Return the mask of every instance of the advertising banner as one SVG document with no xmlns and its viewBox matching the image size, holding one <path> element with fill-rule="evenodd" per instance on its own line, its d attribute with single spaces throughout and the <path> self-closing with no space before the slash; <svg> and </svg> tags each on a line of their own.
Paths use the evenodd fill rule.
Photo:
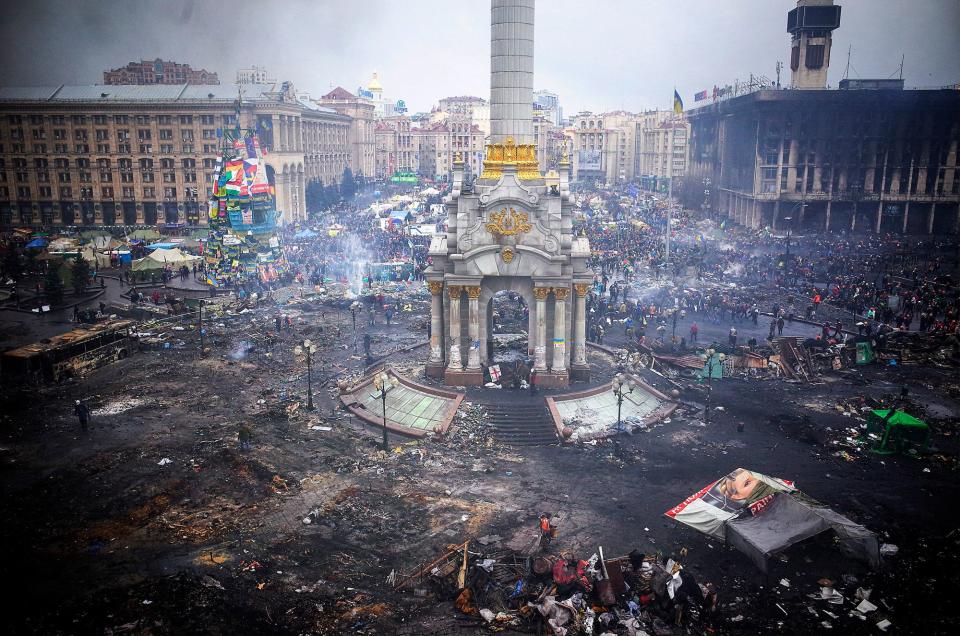
<svg viewBox="0 0 960 636">
<path fill-rule="evenodd" d="M 579 150 L 579 161 L 578 170 L 601 170 L 601 151 L 597 150 Z"/>
<path fill-rule="evenodd" d="M 793 482 L 770 477 L 741 468 L 737 468 L 728 475 L 705 487 L 665 513 L 665 515 L 707 534 L 724 539 L 724 523 L 738 516 L 745 512 L 751 515 L 755 515 L 768 505 L 778 492 L 791 492 L 795 490 Z"/>
</svg>

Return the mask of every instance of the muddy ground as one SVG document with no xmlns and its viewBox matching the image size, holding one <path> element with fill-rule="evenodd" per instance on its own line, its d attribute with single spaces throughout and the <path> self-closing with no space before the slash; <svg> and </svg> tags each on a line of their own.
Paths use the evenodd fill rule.
<svg viewBox="0 0 960 636">
<path fill-rule="evenodd" d="M 393 436 L 390 454 L 377 449 L 378 436 L 337 408 L 332 382 L 315 390 L 316 412 L 304 411 L 305 371 L 290 351 L 302 333 L 287 333 L 271 353 L 245 354 L 237 339 L 222 338 L 205 358 L 190 349 L 143 353 L 100 370 L 75 384 L 18 392 L 5 385 L 1 449 L 3 534 L 8 633 L 53 634 L 307 633 L 311 634 L 484 634 L 482 622 L 458 614 L 447 597 L 424 588 L 397 594 L 385 581 L 443 553 L 448 545 L 476 538 L 476 550 L 531 552 L 539 512 L 551 512 L 561 518 L 555 548 L 587 558 L 602 544 L 607 555 L 624 555 L 634 548 L 677 555 L 698 580 L 715 582 L 721 592 L 720 634 L 805 633 L 833 628 L 834 633 L 876 633 L 880 614 L 892 620 L 891 633 L 950 634 L 960 611 L 950 600 L 959 586 L 956 518 L 958 380 L 954 370 L 914 366 L 844 370 L 807 385 L 776 380 L 725 379 L 714 384 L 712 424 L 702 423 L 703 387 L 685 383 L 678 412 L 649 432 L 594 446 L 509 448 L 496 441 L 482 421 L 482 393 L 459 416 L 447 438 L 413 442 Z M 877 574 L 840 557 L 828 538 L 791 549 L 765 576 L 746 557 L 663 516 L 664 511 L 738 465 L 793 480 L 803 491 L 877 532 L 900 549 Z M 906 383 L 916 410 L 933 419 L 935 453 L 923 458 L 883 457 L 855 451 L 839 457 L 841 429 L 857 424 L 835 406 L 850 399 L 891 397 Z M 864 621 L 849 615 L 852 603 L 839 607 L 808 599 L 822 577 L 832 578 L 849 600 L 857 587 L 870 587 L 879 610 Z M 321 352 L 320 377 L 356 374 L 364 362 L 333 342 Z M 395 327 L 377 327 L 378 346 L 422 340 L 421 319 L 410 313 Z M 81 434 L 71 408 L 78 398 L 88 399 L 94 411 L 90 432 Z M 253 427 L 253 451 L 240 453 L 235 437 L 241 420 Z M 490 390 L 489 400 L 527 400 L 526 394 Z M 302 325 L 316 326 L 320 314 L 305 315 Z M 650 383 L 669 391 L 664 380 L 651 374 Z"/>
</svg>

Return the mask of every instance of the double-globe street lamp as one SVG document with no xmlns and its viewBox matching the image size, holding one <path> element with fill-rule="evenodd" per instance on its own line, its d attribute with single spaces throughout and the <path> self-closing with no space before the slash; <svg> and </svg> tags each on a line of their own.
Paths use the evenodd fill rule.
<svg viewBox="0 0 960 636">
<path fill-rule="evenodd" d="M 721 365 L 725 358 L 725 354 L 721 353 L 717 355 L 715 348 L 708 348 L 705 353 L 700 356 L 702 360 L 706 363 L 707 377 L 707 396 L 705 418 L 705 422 L 708 426 L 710 422 L 711 399 L 712 393 L 712 379 L 714 368 Z"/>
<path fill-rule="evenodd" d="M 623 432 L 622 417 L 622 406 L 625 396 L 633 392 L 635 387 L 632 381 L 628 380 L 626 376 L 622 373 L 618 373 L 612 382 L 612 390 L 617 399 L 617 404 L 618 414 L 616 428 L 618 434 Z"/>
<path fill-rule="evenodd" d="M 382 402 L 383 424 L 383 438 L 382 447 L 385 452 L 388 450 L 388 435 L 387 420 L 386 401 L 387 393 L 398 385 L 398 381 L 396 377 L 391 375 L 383 370 L 374 376 L 373 383 L 378 392 L 375 396 L 380 398 Z"/>
<path fill-rule="evenodd" d="M 297 345 L 294 350 L 296 357 L 305 356 L 308 374 L 308 397 L 307 410 L 314 410 L 312 394 L 312 354 L 315 354 L 317 350 L 316 346 L 310 339 L 305 339 L 302 345 Z"/>
</svg>

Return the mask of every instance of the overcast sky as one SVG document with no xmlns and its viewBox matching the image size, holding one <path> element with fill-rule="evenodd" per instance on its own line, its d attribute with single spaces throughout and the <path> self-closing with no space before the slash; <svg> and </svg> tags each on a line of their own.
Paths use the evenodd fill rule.
<svg viewBox="0 0 960 636">
<path fill-rule="evenodd" d="M 489 97 L 489 2 L 485 0 L 87 0 L 19 0 L 5 2 L 0 36 L 7 59 L 0 66 L 1 85 L 90 84 L 102 82 L 102 71 L 135 60 L 160 57 L 219 72 L 221 82 L 233 82 L 236 69 L 256 64 L 317 97 L 338 84 L 353 92 L 377 69 L 387 97 L 406 100 L 411 112 L 429 109 L 442 96 L 467 94 Z M 791 0 L 537 0 L 535 87 L 558 92 L 565 113 L 669 106 L 674 84 L 689 108 L 695 92 L 759 74 L 774 78 L 776 61 L 789 62 L 789 37 L 785 30 L 786 14 L 796 3 Z M 834 34 L 830 82 L 834 86 L 844 75 L 848 45 L 852 45 L 851 77 L 896 77 L 902 53 L 906 55 L 904 75 L 908 86 L 937 86 L 960 82 L 960 0 L 838 0 L 843 9 L 840 27 Z"/>
</svg>

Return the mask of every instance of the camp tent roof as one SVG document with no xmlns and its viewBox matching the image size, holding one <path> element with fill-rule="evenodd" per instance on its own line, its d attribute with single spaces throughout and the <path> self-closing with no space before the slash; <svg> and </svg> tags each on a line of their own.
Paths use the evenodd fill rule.
<svg viewBox="0 0 960 636">
<path fill-rule="evenodd" d="M 927 424 L 903 411 L 897 410 L 889 420 L 886 419 L 889 413 L 889 409 L 873 409 L 872 414 L 880 419 L 885 420 L 888 424 L 904 426 L 909 426 L 926 429 L 929 428 Z"/>
<path fill-rule="evenodd" d="M 161 249 L 156 250 L 148 256 L 135 262 L 132 267 L 132 271 L 142 271 L 156 269 L 161 269 L 168 265 L 173 266 L 178 266 L 192 263 L 200 259 L 200 257 L 186 254 L 177 249 Z"/>
</svg>

